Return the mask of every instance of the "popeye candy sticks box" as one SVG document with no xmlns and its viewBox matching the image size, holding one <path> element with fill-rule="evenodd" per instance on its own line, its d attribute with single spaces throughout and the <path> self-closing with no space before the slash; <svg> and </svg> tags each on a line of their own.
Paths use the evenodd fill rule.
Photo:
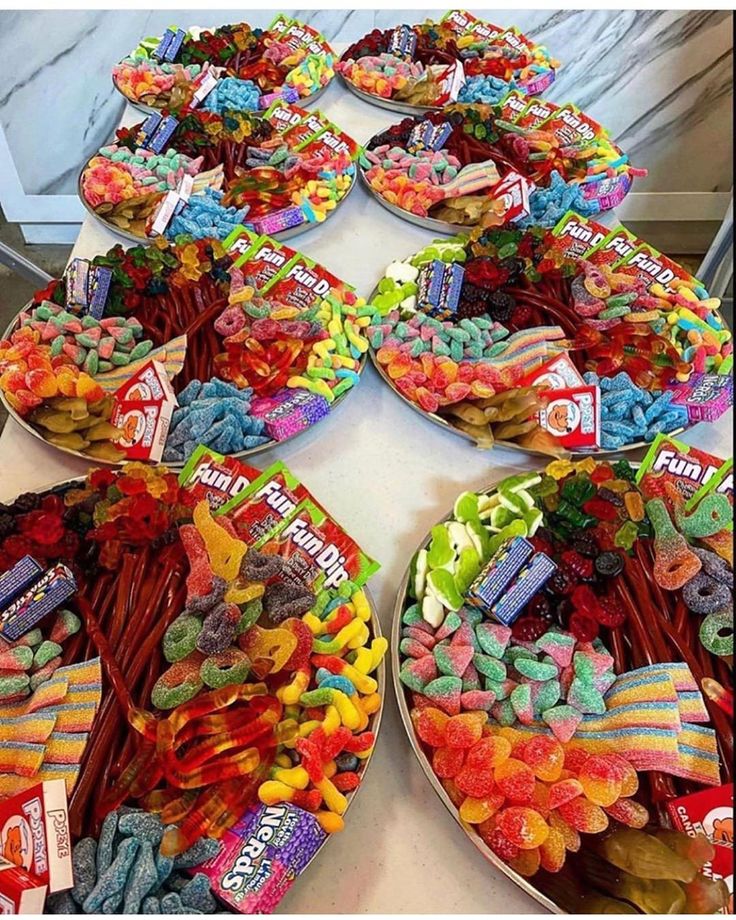
<svg viewBox="0 0 736 920">
<path fill-rule="evenodd" d="M 43 911 L 47 890 L 47 886 L 34 876 L 15 864 L 0 856 L 0 915 L 41 915 Z"/>
<path fill-rule="evenodd" d="M 70 832 L 67 805 L 65 780 L 59 779 L 42 782 L 15 796 L 0 802 L 0 851 L 5 857 L 36 877 L 43 884 L 47 884 L 50 894 L 73 886 Z"/>
</svg>

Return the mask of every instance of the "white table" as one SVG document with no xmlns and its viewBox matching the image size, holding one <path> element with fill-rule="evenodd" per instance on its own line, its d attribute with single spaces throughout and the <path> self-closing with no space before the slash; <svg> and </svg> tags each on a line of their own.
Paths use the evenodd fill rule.
<svg viewBox="0 0 736 920">
<path fill-rule="evenodd" d="M 541 459 L 501 448 L 485 453 L 422 419 L 402 402 L 369 366 L 359 387 L 332 416 L 296 441 L 255 458 L 260 468 L 282 458 L 383 568 L 371 583 L 384 633 L 389 633 L 395 590 L 414 550 L 431 525 L 448 511 L 459 491 L 480 488 L 508 474 L 540 467 Z M 346 829 L 284 899 L 279 910 L 292 913 L 529 913 L 542 909 L 484 861 L 437 799 L 410 749 L 389 684 L 381 735 L 366 781 L 348 815 Z M 368 295 L 391 259 L 408 255 L 430 242 L 432 234 L 391 216 L 358 186 L 328 226 L 307 232 L 292 244 Z M 0 439 L 0 500 L 86 472 L 88 464 L 53 449 L 24 431 L 11 418 Z M 395 119 L 390 113 L 362 102 L 337 85 L 332 85 L 319 106 L 338 125 L 362 143 Z M 726 458 L 732 439 L 731 412 L 712 427 L 699 426 L 684 439 Z M 110 248 L 119 239 L 89 217 L 85 219 L 73 255 L 89 258 Z M 131 124 L 140 116 L 127 108 L 123 122 Z"/>
</svg>

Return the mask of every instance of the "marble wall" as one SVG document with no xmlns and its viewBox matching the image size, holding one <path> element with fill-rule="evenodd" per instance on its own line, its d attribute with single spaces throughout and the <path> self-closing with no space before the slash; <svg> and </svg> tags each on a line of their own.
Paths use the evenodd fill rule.
<svg viewBox="0 0 736 920">
<path fill-rule="evenodd" d="M 613 11 L 473 10 L 476 14 L 502 24 L 514 24 L 547 45 L 564 64 L 548 97 L 560 102 L 572 100 L 606 124 L 630 154 L 633 163 L 650 168 L 647 192 L 724 192 L 732 186 L 732 13 L 717 11 Z M 0 59 L 4 64 L 0 87 L 0 122 L 25 195 L 49 196 L 74 195 L 81 161 L 111 136 L 124 106 L 110 82 L 110 65 L 134 46 L 141 35 L 160 34 L 170 23 L 209 25 L 233 20 L 233 11 L 82 10 L 78 11 L 0 11 Z M 315 25 L 333 42 L 349 42 L 373 28 L 417 20 L 417 11 L 295 11 L 285 11 Z M 252 11 L 247 14 L 252 25 L 267 26 L 275 11 Z"/>
</svg>

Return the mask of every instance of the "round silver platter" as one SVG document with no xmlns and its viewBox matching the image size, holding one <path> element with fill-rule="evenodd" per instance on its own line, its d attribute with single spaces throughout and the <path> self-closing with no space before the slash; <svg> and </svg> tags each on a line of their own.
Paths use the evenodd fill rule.
<svg viewBox="0 0 736 920">
<path fill-rule="evenodd" d="M 80 172 L 77 183 L 78 196 L 85 209 L 95 221 L 112 233 L 134 243 L 145 245 L 152 243 L 155 238 L 136 235 L 106 220 L 104 215 L 98 214 L 86 199 L 83 190 L 83 180 L 84 174 L 89 165 L 90 158 Z M 324 221 L 306 222 L 290 228 L 270 234 L 272 238 L 281 241 L 292 239 L 310 230 L 324 226 L 337 214 L 341 206 L 353 190 L 357 183 L 356 175 L 360 170 L 359 164 L 355 164 L 356 172 L 353 176 L 351 184 L 334 209 L 328 212 Z"/>
<path fill-rule="evenodd" d="M 448 420 L 436 413 L 426 411 L 403 394 L 377 359 L 375 351 L 371 346 L 368 352 L 374 367 L 382 378 L 402 401 L 418 414 L 439 427 L 472 444 L 477 445 L 475 440 L 471 435 L 452 425 Z M 571 452 L 570 456 L 582 459 L 586 456 L 599 457 L 610 460 L 623 457 L 630 452 L 643 449 L 647 449 L 651 446 L 650 442 L 642 441 L 636 441 L 617 449 L 611 450 L 600 448 L 592 450 Z M 532 455 L 553 459 L 551 454 L 523 446 L 510 441 L 497 440 L 494 445 Z M 686 431 L 692 430 L 696 425 L 686 427 L 679 427 L 665 434 L 674 437 Z M 371 294 L 367 303 L 371 303 L 378 292 L 377 286 Z"/>
<path fill-rule="evenodd" d="M 378 685 L 377 691 L 380 696 L 380 705 L 378 709 L 370 718 L 368 727 L 373 733 L 377 742 L 385 705 L 386 691 L 386 661 L 389 656 L 385 655 L 375 672 L 375 678 Z M 369 622 L 371 639 L 383 637 L 378 613 L 373 596 L 368 588 L 364 589 L 370 612 L 370 618 Z M 37 494 L 44 494 L 64 490 L 69 487 L 80 486 L 85 482 L 85 477 L 77 477 L 57 482 L 51 485 L 34 489 Z M 365 762 L 361 774 L 361 782 L 354 790 L 346 792 L 347 805 L 344 815 L 348 812 L 355 798 L 359 793 L 375 752 L 375 748 Z M 303 872 L 317 858 L 327 844 L 337 835 L 329 834 L 301 871 Z M 158 464 L 169 468 L 173 468 L 171 464 Z M 224 911 L 229 913 L 234 911 Z"/>
<path fill-rule="evenodd" d="M 114 88 L 123 98 L 128 104 L 146 114 L 152 114 L 160 112 L 167 105 L 153 106 L 141 102 L 127 95 L 119 86 L 113 73 L 111 77 Z M 334 73 L 329 82 L 310 95 L 299 99 L 297 104 L 302 107 L 309 107 L 318 101 L 330 85 L 334 79 Z M 204 31 L 214 31 L 216 27 L 212 26 L 206 27 L 190 26 L 188 31 L 200 33 Z M 334 60 L 337 60 L 337 56 L 329 44 L 325 42 Z"/>
<path fill-rule="evenodd" d="M 566 913 L 557 904 L 532 885 L 529 880 L 518 874 L 501 860 L 479 836 L 461 818 L 458 809 L 452 802 L 435 773 L 416 735 L 411 719 L 406 690 L 399 677 L 401 662 L 399 647 L 401 640 L 402 619 L 410 574 L 411 559 L 399 586 L 394 609 L 390 637 L 390 649 L 394 691 L 403 725 L 414 754 L 434 791 L 469 839 L 485 859 L 543 907 L 552 913 L 559 914 Z M 411 558 L 421 549 L 427 547 L 432 534 L 428 534 L 417 548 Z M 448 514 L 438 523 L 442 523 L 450 519 L 452 515 Z M 490 492 L 495 487 L 491 486 L 482 492 Z"/>
<path fill-rule="evenodd" d="M 3 390 L 0 388 L 0 401 L 7 412 L 19 426 L 50 448 L 78 458 L 91 464 L 114 468 L 123 466 L 128 460 L 110 461 L 89 456 L 80 451 L 53 444 L 46 439 L 40 431 L 23 418 L 18 413 L 9 403 Z M 265 443 L 230 455 L 238 459 L 246 459 L 288 443 L 311 431 L 323 421 L 329 419 L 340 405 L 344 403 L 356 387 L 352 387 L 336 398 L 330 406 L 329 414 L 316 423 L 279 441 L 272 440 Z M 158 465 L 164 465 L 173 470 L 179 470 L 185 465 L 185 461 L 160 461 Z M 18 321 L 18 314 L 3 333 L 3 338 L 8 338 L 15 329 Z M 357 373 L 361 376 L 367 363 L 367 357 L 364 353 L 360 359 Z"/>
<path fill-rule="evenodd" d="M 437 106 L 431 106 L 417 105 L 397 100 L 384 98 L 367 92 L 358 88 L 352 81 L 338 73 L 338 77 L 344 86 L 358 98 L 372 105 L 397 113 L 415 115 L 422 115 L 437 109 Z"/>
</svg>

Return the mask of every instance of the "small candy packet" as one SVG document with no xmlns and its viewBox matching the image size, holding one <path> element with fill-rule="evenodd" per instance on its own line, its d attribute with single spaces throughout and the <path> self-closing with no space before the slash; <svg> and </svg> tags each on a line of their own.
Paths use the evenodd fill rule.
<svg viewBox="0 0 736 920">
<path fill-rule="evenodd" d="M 290 148 L 298 150 L 299 146 L 326 128 L 330 123 L 326 116 L 318 111 L 308 112 L 294 125 L 290 127 L 282 133 L 283 140 L 287 143 Z"/>
<path fill-rule="evenodd" d="M 278 41 L 288 28 L 295 20 L 282 13 L 278 13 L 266 29 L 266 33 L 272 33 Z"/>
<path fill-rule="evenodd" d="M 561 445 L 570 450 L 582 450 L 596 448 L 600 442 L 601 416 L 601 404 L 599 387 L 592 385 L 579 386 L 541 391 L 539 395 L 548 399 L 547 405 L 539 410 L 538 416 L 541 427 L 558 439 Z"/>
<path fill-rule="evenodd" d="M 231 828 L 224 833 L 221 839 L 222 845 L 217 855 L 195 869 L 208 875 L 213 892 L 219 899 L 241 914 L 271 913 L 319 849 L 327 836 L 313 815 L 288 803 L 254 806 Z"/>
<path fill-rule="evenodd" d="M 30 873 L 52 893 L 70 888 L 74 883 L 72 871 L 72 849 L 67 806 L 66 788 L 64 779 L 43 781 L 10 798 L 0 801 L 0 852 Z"/>
<path fill-rule="evenodd" d="M 488 189 L 488 193 L 491 198 L 502 201 L 503 207 L 503 217 L 505 221 L 511 222 L 530 214 L 530 193 L 534 190 L 534 185 L 530 180 L 511 170 L 499 182 Z"/>
<path fill-rule="evenodd" d="M 325 127 L 300 144 L 297 150 L 310 157 L 329 159 L 341 154 L 349 156 L 351 160 L 356 160 L 361 150 L 360 145 L 348 135 L 339 129 L 332 123 L 328 123 Z"/>
<path fill-rule="evenodd" d="M 605 238 L 607 231 L 605 227 L 592 219 L 582 217 L 573 211 L 568 211 L 560 220 L 551 231 L 551 244 L 544 257 L 557 261 L 558 258 L 578 260 L 585 257 L 585 253 L 589 251 L 597 245 Z"/>
<path fill-rule="evenodd" d="M 333 288 L 350 287 L 312 260 L 301 254 L 290 261 L 263 286 L 261 291 L 264 295 L 268 293 L 270 297 L 285 305 L 295 307 L 302 310 L 310 308 L 326 297 Z"/>
<path fill-rule="evenodd" d="M 521 96 L 525 103 L 523 109 L 517 117 L 514 123 L 524 128 L 535 130 L 546 121 L 552 118 L 559 109 L 558 105 L 548 100 L 537 98 L 529 100 L 527 96 Z"/>
<path fill-rule="evenodd" d="M 251 406 L 251 414 L 264 420 L 266 434 L 275 441 L 282 441 L 307 428 L 328 415 L 330 410 L 329 404 L 324 396 L 302 389 L 285 388 L 276 392 L 273 396 L 255 399 Z"/>
<path fill-rule="evenodd" d="M 348 580 L 360 588 L 380 567 L 378 563 L 365 555 L 355 542 L 328 513 L 308 498 L 300 503 L 295 513 L 258 541 L 255 547 L 267 553 L 279 555 L 284 561 L 281 578 L 309 589 L 317 594 L 322 590 L 334 590 Z"/>
<path fill-rule="evenodd" d="M 549 118 L 537 126 L 553 134 L 562 147 L 575 147 L 583 149 L 595 143 L 598 138 L 606 134 L 602 126 L 572 103 L 566 103 L 558 108 Z"/>
<path fill-rule="evenodd" d="M 62 563 L 56 563 L 44 573 L 26 590 L 0 611 L 0 636 L 8 642 L 14 642 L 31 630 L 50 613 L 57 609 L 76 592 L 77 586 L 74 576 L 70 569 Z"/>
<path fill-rule="evenodd" d="M 255 287 L 261 293 L 265 287 L 279 272 L 297 258 L 297 252 L 266 235 L 257 235 L 241 225 L 233 230 L 223 242 L 223 247 L 234 256 L 233 266 L 240 269 L 242 273 Z"/>
<path fill-rule="evenodd" d="M 614 264 L 614 268 L 620 268 L 632 267 L 635 271 L 634 277 L 646 282 L 647 288 L 657 283 L 669 290 L 668 285 L 676 279 L 703 285 L 680 265 L 661 253 L 649 244 L 643 243 L 628 255 Z"/>
<path fill-rule="evenodd" d="M 286 44 L 294 51 L 305 50 L 308 54 L 323 55 L 329 53 L 330 49 L 321 33 L 306 24 L 292 20 L 279 40 Z"/>
<path fill-rule="evenodd" d="M 420 311 L 437 319 L 444 320 L 455 314 L 459 303 L 464 269 L 460 263 L 446 263 L 440 260 L 434 260 L 421 268 L 418 279 L 417 306 Z"/>
<path fill-rule="evenodd" d="M 389 54 L 409 60 L 413 60 L 416 51 L 417 41 L 417 36 L 413 29 L 409 25 L 403 24 L 394 28 L 389 38 L 387 50 Z"/>
<path fill-rule="evenodd" d="M 200 443 L 195 449 L 180 473 L 178 479 L 179 485 L 186 490 L 193 506 L 205 498 L 214 512 L 241 493 L 247 486 L 261 475 L 261 471 L 244 463 L 236 458 L 225 456 Z"/>
<path fill-rule="evenodd" d="M 641 463 L 635 479 L 645 499 L 662 498 L 671 510 L 676 506 L 689 502 L 700 489 L 708 484 L 724 463 L 722 459 L 664 434 L 658 434 Z"/>
<path fill-rule="evenodd" d="M 506 94 L 494 108 L 502 120 L 510 123 L 519 124 L 518 120 L 528 107 L 529 101 L 527 95 L 514 88 Z"/>
<path fill-rule="evenodd" d="M 473 29 L 476 24 L 482 21 L 473 14 L 464 10 L 451 10 L 444 14 L 440 22 L 446 25 L 459 36 L 466 34 Z M 496 29 L 498 35 L 504 30 L 499 27 L 491 27 Z"/>
<path fill-rule="evenodd" d="M 308 498 L 314 500 L 311 494 L 301 482 L 286 466 L 282 461 L 276 461 L 218 509 L 217 514 L 228 515 L 240 537 L 249 545 L 253 544 L 267 536 L 283 523 L 291 519 L 302 501 Z"/>
<path fill-rule="evenodd" d="M 39 580 L 43 572 L 43 568 L 32 556 L 25 555 L 9 569 L 4 572 L 0 573 L 0 612 Z"/>
<path fill-rule="evenodd" d="M 275 129 L 278 133 L 282 135 L 300 123 L 309 114 L 307 110 L 288 102 L 281 98 L 277 98 L 272 103 L 265 111 L 263 116 Z"/>
<path fill-rule="evenodd" d="M 0 856 L 0 915 L 6 914 L 15 915 L 39 915 L 43 913 L 47 889 L 47 885 L 21 867 Z"/>
<path fill-rule="evenodd" d="M 175 405 L 172 400 L 144 400 L 120 399 L 115 395 L 110 422 L 123 433 L 116 443 L 117 447 L 124 451 L 128 460 L 149 460 L 155 462 L 160 460 L 164 450 Z"/>
<path fill-rule="evenodd" d="M 123 400 L 152 401 L 162 401 L 171 400 L 175 405 L 179 405 L 164 366 L 158 361 L 154 359 L 144 364 L 123 383 L 115 394 L 118 399 Z"/>
<path fill-rule="evenodd" d="M 586 387 L 585 382 L 567 353 L 563 353 L 545 361 L 541 366 L 530 372 L 519 383 L 520 387 L 543 387 L 547 390 L 560 390 L 569 388 Z"/>
<path fill-rule="evenodd" d="M 682 406 L 686 408 L 689 421 L 694 424 L 701 421 L 714 422 L 724 414 L 733 404 L 733 377 L 729 374 L 693 374 L 686 384 L 674 388 L 674 394 L 671 401 L 672 405 Z"/>
<path fill-rule="evenodd" d="M 582 255 L 584 259 L 596 265 L 604 264 L 612 267 L 626 260 L 642 242 L 642 241 L 624 226 L 620 225 L 607 233 L 598 243 L 592 243 L 590 249 Z"/>
</svg>

